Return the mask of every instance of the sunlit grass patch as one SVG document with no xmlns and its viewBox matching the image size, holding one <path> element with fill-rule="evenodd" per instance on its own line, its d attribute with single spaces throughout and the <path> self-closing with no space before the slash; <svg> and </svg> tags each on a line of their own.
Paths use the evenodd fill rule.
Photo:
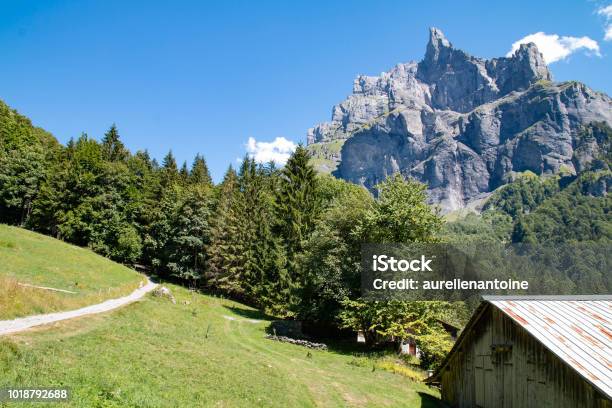
<svg viewBox="0 0 612 408">
<path fill-rule="evenodd" d="M 144 277 L 132 270 L 100 256 L 85 248 L 80 248 L 46 236 L 22 229 L 0 224 L 0 320 L 30 315 L 78 308 L 125 295 L 137 288 Z M 30 285 L 51 288 L 47 289 L 23 286 Z M 55 291 L 51 289 L 58 289 L 62 291 Z"/>
</svg>

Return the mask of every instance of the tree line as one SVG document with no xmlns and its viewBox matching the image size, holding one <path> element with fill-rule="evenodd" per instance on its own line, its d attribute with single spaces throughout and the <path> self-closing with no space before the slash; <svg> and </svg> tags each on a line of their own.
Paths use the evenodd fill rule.
<svg viewBox="0 0 612 408">
<path fill-rule="evenodd" d="M 117 262 L 143 267 L 163 279 L 171 279 L 188 286 L 218 292 L 258 307 L 275 316 L 304 320 L 371 333 L 369 341 L 381 335 L 397 337 L 408 330 L 416 336 L 443 338 L 445 334 L 438 321 L 445 306 L 413 308 L 396 322 L 390 322 L 387 313 L 404 309 L 380 303 L 366 303 L 359 300 L 360 274 L 360 247 L 362 242 L 434 242 L 443 220 L 434 209 L 426 204 L 425 185 L 395 176 L 380 184 L 377 199 L 361 187 L 327 176 L 316 174 L 306 148 L 299 146 L 282 169 L 272 163 L 261 164 L 246 156 L 236 170 L 230 165 L 221 183 L 215 185 L 211 179 L 204 156 L 197 154 L 191 163 L 179 166 L 171 151 L 159 163 L 145 151 L 131 152 L 124 146 L 116 126 L 112 125 L 99 141 L 85 134 L 62 145 L 52 136 L 4 104 L 0 104 L 0 222 L 22 226 L 92 250 Z M 439 346 L 431 355 L 441 355 Z"/>
<path fill-rule="evenodd" d="M 407 332 L 418 341 L 426 365 L 435 365 L 451 344 L 439 321 L 466 318 L 465 305 L 442 302 L 367 302 L 360 299 L 361 243 L 457 242 L 545 243 L 566 241 L 607 243 L 612 237 L 609 215 L 610 197 L 606 195 L 610 177 L 609 141 L 612 131 L 607 125 L 595 124 L 585 129 L 581 137 L 586 147 L 595 138 L 604 149 L 580 175 L 543 178 L 528 173 L 491 195 L 481 216 L 474 215 L 446 224 L 434 208 L 426 204 L 426 186 L 394 175 L 379 185 L 376 197 L 361 187 L 314 172 L 307 149 L 299 145 L 284 167 L 257 163 L 247 155 L 236 170 L 230 165 L 219 185 L 212 182 L 204 156 L 196 154 L 192 162 L 179 166 L 170 150 L 160 164 L 145 151 L 131 152 L 124 146 L 116 126 L 112 125 L 99 141 L 84 134 L 62 146 L 50 133 L 33 126 L 29 120 L 0 101 L 0 221 L 34 230 L 92 250 L 117 262 L 142 267 L 161 278 L 235 298 L 280 317 L 299 319 L 333 327 L 362 330 L 371 345 L 381 338 L 401 339 Z M 550 275 L 540 277 L 544 285 L 597 292 L 609 287 L 609 277 L 597 273 L 603 261 L 597 246 L 572 248 L 578 255 L 569 260 L 552 254 L 543 258 L 551 259 Z M 558 263 L 571 265 L 559 274 Z"/>
</svg>

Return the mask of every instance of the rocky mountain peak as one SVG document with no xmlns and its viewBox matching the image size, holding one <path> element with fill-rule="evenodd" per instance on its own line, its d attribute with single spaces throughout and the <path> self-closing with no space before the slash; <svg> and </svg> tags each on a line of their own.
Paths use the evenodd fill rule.
<svg viewBox="0 0 612 408">
<path fill-rule="evenodd" d="M 517 65 L 523 68 L 523 73 L 531 77 L 531 83 L 541 80 L 552 80 L 552 75 L 548 68 L 547 64 L 545 63 L 544 58 L 534 43 L 529 43 L 525 44 L 521 44 L 518 49 L 510 59 L 516 61 Z"/>
<path fill-rule="evenodd" d="M 542 55 L 534 44 L 522 44 L 511 57 L 487 59 L 475 57 L 453 46 L 439 29 L 431 28 L 424 59 L 419 62 L 401 63 L 378 76 L 359 75 L 353 84 L 353 93 L 344 101 L 333 107 L 331 121 L 320 124 L 309 130 L 307 139 L 319 169 L 374 190 L 374 186 L 390 174 L 397 172 L 428 184 L 430 199 L 447 210 L 460 208 L 513 179 L 519 172 L 530 171 L 539 175 L 554 174 L 562 170 L 577 173 L 599 152 L 599 146 L 575 151 L 578 135 L 582 128 L 592 122 L 612 123 L 612 101 L 610 97 L 573 82 L 555 84 Z"/>
<path fill-rule="evenodd" d="M 440 53 L 448 49 L 452 48 L 452 44 L 448 41 L 442 31 L 434 27 L 431 27 L 429 39 L 426 50 L 425 60 L 431 63 L 436 63 L 440 57 Z"/>
</svg>

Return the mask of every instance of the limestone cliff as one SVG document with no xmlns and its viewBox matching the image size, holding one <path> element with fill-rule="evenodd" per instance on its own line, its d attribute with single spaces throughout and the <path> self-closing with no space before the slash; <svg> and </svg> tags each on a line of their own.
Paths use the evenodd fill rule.
<svg viewBox="0 0 612 408">
<path fill-rule="evenodd" d="M 333 108 L 331 122 L 322 123 L 308 131 L 308 143 L 318 169 L 371 189 L 388 175 L 397 172 L 428 184 L 430 200 L 448 211 L 460 208 L 513 179 L 517 174 L 528 170 L 540 175 L 562 172 L 576 173 L 598 153 L 598 145 L 587 149 L 575 149 L 578 135 L 583 127 L 592 122 L 605 122 L 612 125 L 612 99 L 577 82 L 553 83 L 551 74 L 535 44 L 522 45 L 513 56 L 488 60 L 474 57 L 453 47 L 440 31 L 433 27 L 423 61 L 399 64 L 381 76 L 359 76 L 354 82 L 352 95 Z"/>
</svg>

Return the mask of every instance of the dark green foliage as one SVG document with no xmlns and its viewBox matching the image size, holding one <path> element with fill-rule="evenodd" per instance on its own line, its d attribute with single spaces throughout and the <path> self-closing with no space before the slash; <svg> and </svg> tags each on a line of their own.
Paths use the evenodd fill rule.
<svg viewBox="0 0 612 408">
<path fill-rule="evenodd" d="M 104 159 L 112 162 L 119 161 L 125 161 L 129 157 L 129 153 L 120 139 L 119 133 L 115 124 L 113 124 L 105 134 L 101 142 L 101 146 Z"/>
<path fill-rule="evenodd" d="M 314 168 L 309 162 L 310 157 L 307 149 L 300 145 L 290 158 L 281 172 L 276 197 L 276 214 L 278 222 L 278 229 L 286 244 L 288 256 L 292 256 L 300 251 L 303 243 L 313 229 L 316 217 L 320 207 L 319 198 L 316 193 L 317 189 L 317 182 Z"/>
<path fill-rule="evenodd" d="M 273 190 L 278 177 L 276 172 L 257 165 L 254 160 L 245 156 L 239 174 L 239 196 L 244 209 L 239 219 L 242 226 L 240 236 L 243 250 L 241 263 L 243 270 L 243 286 L 247 297 L 253 302 L 282 315 L 286 309 L 286 299 L 289 294 L 289 285 L 287 273 L 285 267 L 286 260 L 283 246 L 279 238 L 273 235 L 274 219 L 274 199 Z"/>
<path fill-rule="evenodd" d="M 526 223 L 523 216 L 519 215 L 516 220 L 512 231 L 511 240 L 514 243 L 534 243 L 535 239 L 532 232 L 530 228 Z"/>
<path fill-rule="evenodd" d="M 426 188 L 424 184 L 410 180 L 406 181 L 397 173 L 378 185 L 379 196 L 375 207 L 367 215 L 361 227 L 361 233 L 366 242 L 381 243 L 432 242 L 436 240 L 436 236 L 442 226 L 442 219 L 436 211 L 426 203 Z"/>
<path fill-rule="evenodd" d="M 514 218 L 521 214 L 525 214 L 530 212 L 536 208 L 546 199 L 552 196 L 560 191 L 559 179 L 555 177 L 543 180 L 533 173 L 526 173 L 516 181 L 503 187 L 489 199 L 485 205 L 484 210 L 495 209 L 506 213 Z"/>
<path fill-rule="evenodd" d="M 496 211 L 487 211 L 481 215 L 474 213 L 470 213 L 463 218 L 452 222 L 448 222 L 443 226 L 442 239 L 447 242 L 465 243 L 494 241 L 495 242 L 508 242 L 513 226 L 513 221 L 511 217 L 504 212 Z"/>
<path fill-rule="evenodd" d="M 300 291 L 300 301 L 298 311 L 299 318 L 332 324 L 337 323 L 342 301 L 348 298 L 356 298 L 359 294 L 361 266 L 360 262 L 362 238 L 358 231 L 358 227 L 375 204 L 372 196 L 364 188 L 327 176 L 320 176 L 318 183 L 318 190 L 325 208 L 316 223 L 314 231 L 304 243 L 304 251 L 300 254 L 298 263 L 305 283 Z"/>
<path fill-rule="evenodd" d="M 161 176 L 161 181 L 162 187 L 167 188 L 171 186 L 179 181 L 179 174 L 177 164 L 172 151 L 169 151 L 162 161 Z"/>
<path fill-rule="evenodd" d="M 193 184 L 200 184 L 205 185 L 212 186 L 213 184 L 209 171 L 208 167 L 204 158 L 204 157 L 199 154 L 198 153 L 195 157 L 189 176 L 189 182 Z"/>
<path fill-rule="evenodd" d="M 230 168 L 220 186 L 216 212 L 211 233 L 211 244 L 208 249 L 209 257 L 209 284 L 232 294 L 251 303 L 259 305 L 278 314 L 285 314 L 287 310 L 288 282 L 285 266 L 286 261 L 282 241 L 273 234 L 274 218 L 274 198 L 273 191 L 277 175 L 275 170 L 259 166 L 253 160 L 246 157 L 243 161 L 238 175 Z"/>
<path fill-rule="evenodd" d="M 611 239 L 612 224 L 609 213 L 611 206 L 611 198 L 605 193 L 612 177 L 609 170 L 588 171 L 569 182 L 555 177 L 547 179 L 533 178 L 526 180 L 522 179 L 504 187 L 490 199 L 483 216 L 489 219 L 496 218 L 497 228 L 501 228 L 502 214 L 506 214 L 512 218 L 513 226 L 509 238 L 511 242 L 520 243 L 583 241 L 596 241 L 602 239 Z"/>
<path fill-rule="evenodd" d="M 528 234 L 532 235 L 532 239 L 542 242 L 591 241 L 612 240 L 612 219 L 609 212 L 612 207 L 612 198 L 605 193 L 605 189 L 612 179 L 612 173 L 607 171 L 589 172 L 583 174 L 561 192 L 545 201 L 533 212 L 523 217 L 522 222 Z M 529 242 L 522 239 L 520 242 Z"/>
<path fill-rule="evenodd" d="M 217 188 L 216 211 L 211 223 L 210 244 L 207 250 L 209 260 L 206 276 L 206 284 L 211 287 L 220 289 L 234 295 L 242 295 L 242 290 L 239 283 L 241 271 L 240 257 L 243 251 L 239 237 L 240 226 L 238 216 L 239 204 L 239 196 L 238 178 L 234 169 L 230 166 L 225 175 L 223 181 Z"/>
<path fill-rule="evenodd" d="M 574 160 L 577 167 L 583 170 L 578 176 L 540 178 L 532 174 L 527 174 L 515 181 L 503 187 L 490 198 L 485 206 L 484 216 L 491 218 L 500 213 L 504 213 L 510 216 L 514 223 L 510 237 L 512 242 L 534 243 L 553 242 L 610 240 L 612 236 L 612 222 L 609 215 L 611 202 L 607 192 L 611 177 L 610 166 L 612 130 L 606 123 L 591 123 L 578 134 L 574 155 Z"/>
<path fill-rule="evenodd" d="M 53 166 L 45 183 L 41 186 L 39 199 L 34 204 L 31 224 L 34 228 L 49 232 L 58 237 L 77 244 L 87 246 L 104 255 L 121 262 L 133 262 L 139 259 L 141 252 L 141 241 L 133 223 L 131 211 L 133 201 L 130 195 L 133 176 L 124 162 L 105 162 L 101 144 L 83 134 L 76 142 L 70 144 L 63 159 Z"/>
<path fill-rule="evenodd" d="M 59 152 L 60 148 L 59 144 L 50 134 L 39 128 L 35 128 L 28 119 L 11 109 L 0 100 L 0 222 L 23 225 L 27 223 L 31 213 L 33 203 L 37 196 L 42 182 L 46 176 L 51 162 Z"/>
<path fill-rule="evenodd" d="M 183 185 L 187 184 L 189 177 L 189 172 L 186 161 L 185 163 L 184 161 L 179 172 L 179 182 Z"/>
<path fill-rule="evenodd" d="M 205 247 L 208 243 L 210 233 L 209 229 L 210 209 L 210 188 L 202 186 L 184 187 L 176 185 L 165 193 L 162 202 L 162 210 L 152 229 L 155 233 L 152 238 L 156 240 L 155 247 L 157 256 L 153 260 L 154 264 L 161 275 L 165 275 L 187 281 L 195 286 L 204 274 L 205 262 Z"/>
<path fill-rule="evenodd" d="M 298 293 L 305 284 L 305 277 L 299 267 L 297 258 L 302 251 L 304 243 L 314 229 L 315 223 L 320 210 L 320 200 L 317 194 L 317 180 L 314 168 L 310 163 L 310 154 L 301 144 L 291 156 L 282 170 L 275 191 L 275 216 L 276 222 L 275 231 L 283 242 L 286 253 L 286 267 L 288 275 L 287 282 L 289 286 L 287 304 L 289 310 L 295 311 L 299 302 Z"/>
<path fill-rule="evenodd" d="M 503 244 L 511 242 L 529 243 L 579 241 L 606 243 L 612 238 L 607 187 L 611 183 L 609 142 L 612 132 L 607 125 L 593 124 L 582 131 L 576 149 L 585 170 L 577 177 L 552 177 L 545 179 L 526 173 L 491 196 L 481 217 L 475 214 L 444 226 L 441 217 L 426 201 L 426 186 L 395 175 L 380 183 L 378 198 L 373 198 L 365 189 L 327 176 L 316 176 L 307 150 L 300 145 L 281 170 L 272 164 L 262 165 L 246 156 L 237 174 L 230 166 L 222 183 L 214 187 L 204 157 L 196 154 L 190 169 L 185 162 L 179 169 L 171 151 L 164 157 L 161 167 L 146 151 L 129 154 L 114 124 L 99 142 L 85 134 L 61 147 L 50 134 L 32 126 L 30 121 L 0 102 L 0 222 L 23 225 L 79 245 L 88 246 L 104 256 L 129 264 L 138 263 L 161 277 L 212 290 L 247 301 L 274 315 L 363 330 L 370 344 L 383 337 L 405 338 L 409 331 L 425 353 L 424 363 L 434 367 L 450 344 L 438 321 L 448 315 L 448 303 L 404 303 L 366 302 L 359 299 L 361 244 L 488 240 Z M 547 263 L 537 284 L 561 291 L 600 291 L 610 286 L 609 278 L 591 273 L 606 261 L 596 248 L 585 246 L 569 257 L 553 252 L 537 253 Z M 551 275 L 551 271 L 565 265 L 566 275 Z"/>
<path fill-rule="evenodd" d="M 0 185 L 0 222 L 10 223 L 14 222 L 23 225 L 27 222 L 31 213 L 33 202 L 37 196 L 41 183 L 47 174 L 47 162 L 40 146 L 35 145 L 28 147 L 24 146 L 7 152 L 0 151 Z"/>
</svg>

